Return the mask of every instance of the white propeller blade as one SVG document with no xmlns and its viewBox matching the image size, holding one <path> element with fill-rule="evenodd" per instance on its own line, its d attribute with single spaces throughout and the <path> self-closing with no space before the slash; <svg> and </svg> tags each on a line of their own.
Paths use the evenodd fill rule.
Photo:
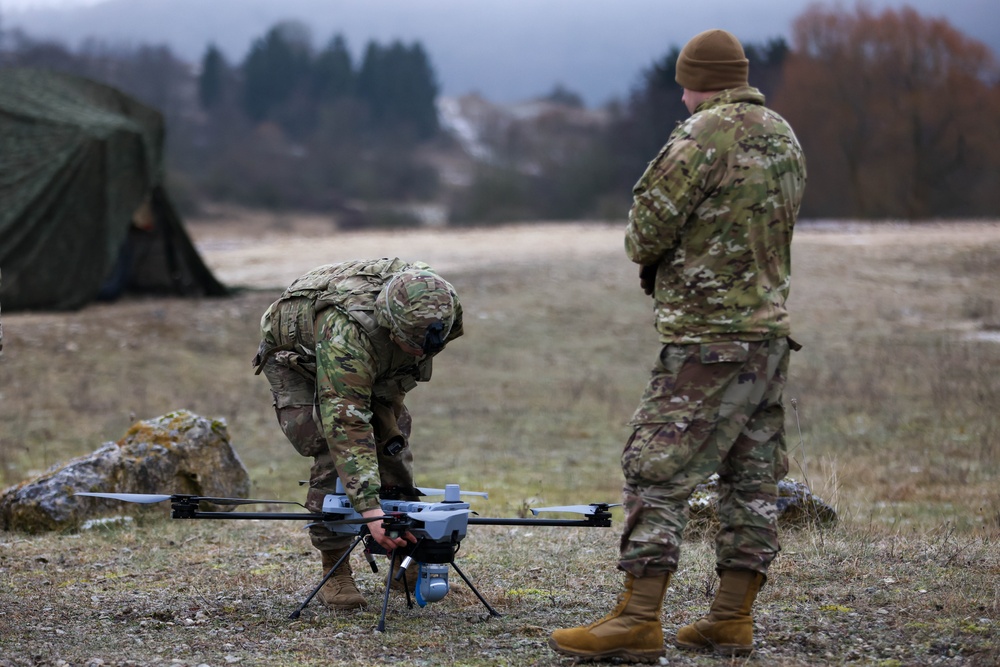
<svg viewBox="0 0 1000 667">
<path fill-rule="evenodd" d="M 557 506 L 538 508 L 531 508 L 531 512 L 536 516 L 541 512 L 566 512 L 583 514 L 589 516 L 594 514 L 598 510 L 598 505 L 569 505 L 565 506 Z M 608 505 L 608 508 L 618 506 L 619 505 Z"/>
<path fill-rule="evenodd" d="M 94 497 L 118 500 L 128 502 L 147 504 L 155 503 L 170 499 L 172 495 L 145 494 L 127 493 L 109 493 L 87 492 L 78 492 L 73 495 Z"/>
<path fill-rule="evenodd" d="M 445 495 L 446 489 L 425 487 L 416 487 L 423 495 Z M 488 492 L 467 491 L 463 489 L 460 489 L 460 495 L 468 495 L 488 498 Z"/>
</svg>

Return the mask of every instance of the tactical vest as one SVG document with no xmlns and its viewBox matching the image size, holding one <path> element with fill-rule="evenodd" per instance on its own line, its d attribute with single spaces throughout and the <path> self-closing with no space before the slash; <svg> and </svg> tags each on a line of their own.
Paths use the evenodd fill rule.
<svg viewBox="0 0 1000 667">
<path fill-rule="evenodd" d="M 432 368 L 430 356 L 417 360 L 403 352 L 390 338 L 390 331 L 379 324 L 375 311 L 375 300 L 384 285 L 394 274 L 409 268 L 429 269 L 424 263 L 409 263 L 399 259 L 357 260 L 319 267 L 295 280 L 267 310 L 261 320 L 263 340 L 255 362 L 259 369 L 271 354 L 285 350 L 294 350 L 298 359 L 292 360 L 303 372 L 315 379 L 316 372 L 315 347 L 315 321 L 330 307 L 357 322 L 373 347 L 377 367 L 373 395 L 388 401 L 415 388 L 416 384 L 430 379 Z"/>
</svg>

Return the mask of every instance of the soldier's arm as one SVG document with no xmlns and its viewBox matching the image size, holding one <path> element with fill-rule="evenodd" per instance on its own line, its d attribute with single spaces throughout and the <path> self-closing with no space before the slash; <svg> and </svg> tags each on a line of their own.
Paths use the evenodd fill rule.
<svg viewBox="0 0 1000 667">
<path fill-rule="evenodd" d="M 463 310 L 460 302 L 456 296 L 455 303 L 455 314 L 452 328 L 447 340 L 449 342 L 463 335 L 464 334 L 463 321 Z"/>
<path fill-rule="evenodd" d="M 341 480 L 355 510 L 361 513 L 373 509 L 380 509 L 379 499 L 380 483 L 376 447 L 369 409 L 376 365 L 372 349 L 356 324 L 336 311 L 332 310 L 321 316 L 317 329 L 316 353 L 317 367 L 317 389 L 323 433 L 327 441 Z"/>
<path fill-rule="evenodd" d="M 626 254 L 634 262 L 641 265 L 654 265 L 677 246 L 683 226 L 706 197 L 709 161 L 704 151 L 688 136 L 680 136 L 671 139 L 664 151 L 647 168 L 633 190 L 633 204 L 630 211 L 625 241 Z"/>
</svg>

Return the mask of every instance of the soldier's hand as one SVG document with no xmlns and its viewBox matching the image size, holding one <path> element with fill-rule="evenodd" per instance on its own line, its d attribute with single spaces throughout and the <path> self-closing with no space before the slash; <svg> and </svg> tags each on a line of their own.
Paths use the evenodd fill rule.
<svg viewBox="0 0 1000 667">
<path fill-rule="evenodd" d="M 404 537 L 393 538 L 386 534 L 383 526 L 382 521 L 373 521 L 366 524 L 373 539 L 382 547 L 389 551 L 406 546 L 407 542 L 411 543 L 416 542 L 416 538 L 408 531 Z M 361 513 L 362 517 L 367 518 L 384 516 L 384 511 L 380 508 L 376 508 Z"/>
<path fill-rule="evenodd" d="M 640 278 L 640 284 L 645 294 L 649 295 L 653 295 L 655 288 L 655 284 L 657 269 L 657 265 L 642 265 L 639 272 Z"/>
</svg>

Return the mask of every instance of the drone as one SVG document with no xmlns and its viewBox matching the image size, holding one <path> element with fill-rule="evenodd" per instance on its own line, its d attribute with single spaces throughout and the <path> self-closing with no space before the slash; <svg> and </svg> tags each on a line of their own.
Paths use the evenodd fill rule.
<svg viewBox="0 0 1000 667">
<path fill-rule="evenodd" d="M 205 511 L 200 509 L 203 502 L 225 507 L 258 504 L 303 505 L 295 501 L 208 497 L 185 494 L 159 494 L 80 492 L 75 495 L 146 504 L 171 501 L 171 518 L 218 520 L 299 520 L 322 525 L 333 533 L 355 538 L 349 547 L 289 618 L 296 619 L 359 544 L 364 543 L 364 555 L 373 573 L 379 573 L 374 555 L 384 555 L 390 560 L 378 627 L 379 632 L 385 630 L 390 587 L 394 579 L 403 582 L 408 608 L 414 607 L 406 574 L 416 564 L 413 596 L 419 607 L 442 600 L 450 590 L 448 575 L 452 568 L 485 607 L 490 617 L 502 616 L 489 603 L 454 561 L 469 525 L 593 527 L 611 527 L 611 504 L 599 503 L 531 508 L 533 517 L 543 513 L 572 513 L 582 515 L 581 519 L 536 518 L 497 518 L 479 517 L 461 496 L 488 497 L 487 493 L 463 491 L 458 484 L 448 484 L 443 488 L 417 488 L 421 496 L 444 496 L 441 502 L 427 502 L 384 497 L 379 500 L 385 516 L 365 518 L 355 511 L 339 479 L 335 493 L 325 495 L 321 512 L 295 512 Z M 408 532 L 416 538 L 416 542 L 388 552 L 371 538 L 367 524 L 380 519 L 387 535 L 400 538 Z"/>
</svg>

